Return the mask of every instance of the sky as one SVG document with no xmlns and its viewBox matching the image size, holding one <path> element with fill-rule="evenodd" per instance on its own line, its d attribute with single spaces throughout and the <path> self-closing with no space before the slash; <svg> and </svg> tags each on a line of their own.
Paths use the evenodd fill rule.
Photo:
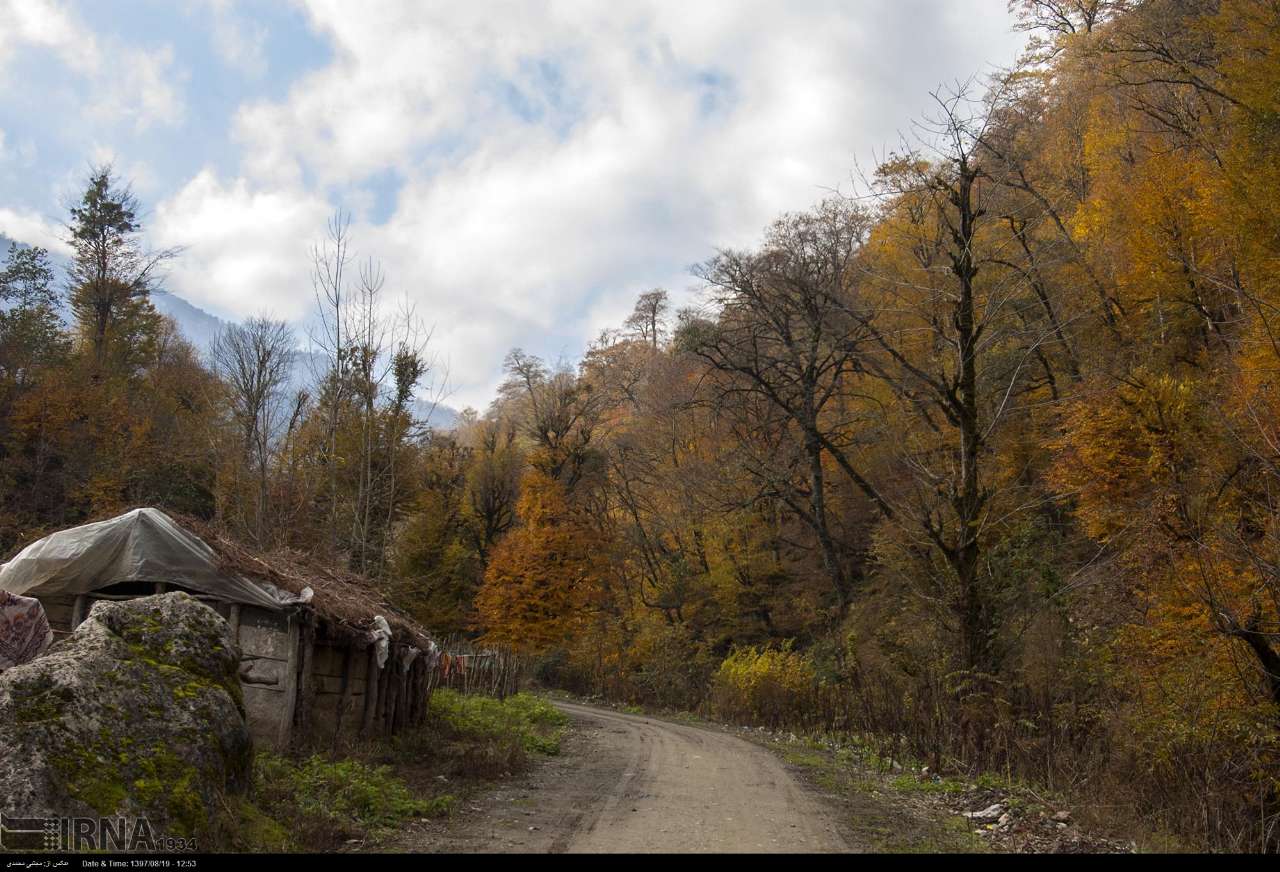
<svg viewBox="0 0 1280 872">
<path fill-rule="evenodd" d="M 62 252 L 66 211 L 93 165 L 109 161 L 142 202 L 148 245 L 184 248 L 165 276 L 165 288 L 221 318 L 268 315 L 297 323 L 302 336 L 314 309 L 311 251 L 337 208 L 350 212 L 352 252 L 381 262 L 389 309 L 408 305 L 432 331 L 431 348 L 449 382 L 448 405 L 484 409 L 502 378 L 501 361 L 511 347 L 570 361 L 604 328 L 620 325 L 640 292 L 664 286 L 678 303 L 697 300 L 690 268 L 724 247 L 750 247 L 778 214 L 809 207 L 835 190 L 848 190 L 857 166 L 870 166 L 929 110 L 931 90 L 1011 64 L 1023 45 L 1001 0 L 651 0 L 448 3 L 435 0 L 0 0 L 0 233 Z"/>
</svg>

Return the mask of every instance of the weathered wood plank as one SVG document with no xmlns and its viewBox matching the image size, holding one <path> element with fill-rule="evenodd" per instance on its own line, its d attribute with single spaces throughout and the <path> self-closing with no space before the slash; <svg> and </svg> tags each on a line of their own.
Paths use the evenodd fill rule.
<svg viewBox="0 0 1280 872">
<path fill-rule="evenodd" d="M 361 724 L 361 735 L 367 735 L 372 728 L 378 700 L 380 678 L 375 646 L 371 645 L 368 650 L 368 657 L 364 711 Z"/>
<path fill-rule="evenodd" d="M 352 688 L 352 675 L 356 648 L 348 643 L 343 660 L 340 697 L 336 713 L 333 739 L 333 743 L 336 747 L 341 737 L 343 722 L 351 704 Z"/>
<path fill-rule="evenodd" d="M 301 658 L 296 722 L 297 728 L 296 741 L 307 741 L 310 737 L 313 709 L 315 701 L 313 673 L 316 654 L 315 640 L 316 628 L 314 613 L 308 611 L 302 616 L 301 627 Z"/>
<path fill-rule="evenodd" d="M 277 745 L 282 750 L 289 748 L 292 741 L 294 720 L 298 699 L 298 681 L 301 626 L 297 616 L 291 614 L 288 619 L 287 642 L 288 657 L 283 678 L 284 701 L 281 708 L 277 739 Z"/>
</svg>

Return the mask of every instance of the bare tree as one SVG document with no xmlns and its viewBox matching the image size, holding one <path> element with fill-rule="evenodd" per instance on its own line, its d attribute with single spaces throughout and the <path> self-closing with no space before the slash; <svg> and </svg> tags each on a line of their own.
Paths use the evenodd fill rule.
<svg viewBox="0 0 1280 872">
<path fill-rule="evenodd" d="M 337 462 L 337 442 L 339 425 L 348 387 L 348 328 L 346 321 L 349 308 L 348 272 L 351 260 L 349 231 L 350 215 L 340 209 L 328 220 L 326 241 L 313 247 L 312 285 L 317 307 L 318 323 L 311 333 L 313 381 L 322 388 L 315 393 L 321 403 L 326 427 L 330 545 L 336 545 L 338 537 Z"/>
<path fill-rule="evenodd" d="M 417 389 L 436 368 L 435 357 L 426 353 L 433 331 L 423 329 L 412 308 L 406 304 L 402 310 L 390 363 L 392 390 L 389 405 L 385 413 L 384 437 L 387 447 L 385 498 L 385 515 L 381 532 L 381 545 L 378 556 L 378 570 L 384 570 L 400 500 L 398 472 L 400 449 L 405 440 L 426 432 L 427 421 L 415 418 L 415 399 Z M 446 377 L 441 377 L 429 404 L 428 419 L 446 388 Z"/>
<path fill-rule="evenodd" d="M 416 391 L 435 365 L 427 351 L 431 335 L 408 303 L 395 310 L 386 303 L 386 276 L 378 260 L 367 257 L 357 262 L 350 251 L 349 216 L 340 210 L 329 222 L 327 241 L 314 250 L 313 286 L 318 310 L 318 323 L 311 335 L 313 369 L 318 406 L 324 421 L 330 546 L 347 552 L 353 568 L 376 577 L 385 570 L 391 531 L 401 496 L 398 459 L 405 441 L 420 431 L 425 422 L 415 419 Z"/>
<path fill-rule="evenodd" d="M 482 562 L 487 563 L 489 552 L 499 539 L 515 525 L 520 471 L 524 462 L 516 446 L 516 428 L 508 418 L 479 420 L 470 427 L 472 462 L 467 473 L 466 488 L 471 522 L 469 529 L 473 545 Z"/>
<path fill-rule="evenodd" d="M 631 314 L 623 325 L 656 351 L 666 334 L 666 316 L 670 308 L 669 296 L 665 290 L 657 288 L 640 295 Z"/>
<path fill-rule="evenodd" d="M 573 371 L 562 365 L 552 372 L 541 359 L 516 348 L 509 353 L 504 364 L 509 377 L 500 390 L 504 398 L 518 406 L 523 431 L 538 449 L 529 461 L 550 477 L 561 480 L 567 490 L 571 492 L 587 473 L 590 462 L 598 456 L 593 446 L 604 410 L 604 397 L 588 380 L 577 377 Z"/>
<path fill-rule="evenodd" d="M 1061 36 L 1090 32 L 1113 11 L 1122 5 L 1123 0 L 1010 0 L 1008 5 L 1010 13 L 1016 16 L 1019 30 L 1041 30 Z"/>
<path fill-rule="evenodd" d="M 218 333 L 209 351 L 213 369 L 230 390 L 232 419 L 238 432 L 244 465 L 254 474 L 256 488 L 253 515 L 248 531 L 258 545 L 266 545 L 270 540 L 269 478 L 274 444 L 283 426 L 290 406 L 286 394 L 295 355 L 293 333 L 286 323 L 258 316 L 240 324 L 229 324 Z"/>
<path fill-rule="evenodd" d="M 850 451 L 856 432 L 840 407 L 842 393 L 861 369 L 860 354 L 869 336 L 861 319 L 850 317 L 849 277 L 871 221 L 869 214 L 843 201 L 829 200 L 812 212 L 782 217 L 769 231 L 764 248 L 758 252 L 725 251 L 696 270 L 718 311 L 716 323 L 685 331 L 688 349 L 725 377 L 717 385 L 720 407 L 746 409 L 749 422 L 761 422 L 761 414 L 777 416 L 781 426 L 793 427 L 806 471 L 804 484 L 798 488 L 777 477 L 770 464 L 761 465 L 777 498 L 783 499 L 813 531 L 819 543 L 825 568 L 842 609 L 849 600 L 850 570 L 833 533 L 828 500 L 829 485 L 824 460 L 830 458 L 882 516 L 892 516 L 892 508 L 855 464 Z"/>
</svg>

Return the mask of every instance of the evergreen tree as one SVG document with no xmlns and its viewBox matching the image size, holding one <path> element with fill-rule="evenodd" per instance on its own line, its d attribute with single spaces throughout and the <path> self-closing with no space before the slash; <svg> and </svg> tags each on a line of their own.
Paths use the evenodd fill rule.
<svg viewBox="0 0 1280 872">
<path fill-rule="evenodd" d="M 109 165 L 93 169 L 79 204 L 71 207 L 70 241 L 75 253 L 71 272 L 70 302 L 81 338 L 90 345 L 94 365 L 99 372 L 113 353 L 125 367 L 139 358 L 159 329 L 159 316 L 148 299 L 157 278 L 158 267 L 177 253 L 173 250 L 150 252 L 142 246 L 138 202 L 127 186 L 122 188 Z"/>
</svg>

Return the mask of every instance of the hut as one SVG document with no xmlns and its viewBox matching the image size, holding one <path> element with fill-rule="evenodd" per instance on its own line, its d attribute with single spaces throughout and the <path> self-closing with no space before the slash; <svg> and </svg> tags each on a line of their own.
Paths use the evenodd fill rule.
<svg viewBox="0 0 1280 872">
<path fill-rule="evenodd" d="M 127 599 L 182 590 L 218 611 L 228 621 L 242 654 L 240 675 L 250 730 L 259 745 L 276 748 L 333 744 L 358 736 L 394 733 L 423 719 L 439 650 L 425 630 L 393 608 L 359 576 L 319 565 L 296 551 L 259 555 L 205 527 L 203 538 L 192 530 L 204 526 L 187 518 L 182 525 L 156 508 L 139 508 L 118 517 L 57 532 L 30 545 L 0 567 L 0 590 L 40 600 L 55 635 L 67 635 L 83 621 L 94 601 Z"/>
</svg>

